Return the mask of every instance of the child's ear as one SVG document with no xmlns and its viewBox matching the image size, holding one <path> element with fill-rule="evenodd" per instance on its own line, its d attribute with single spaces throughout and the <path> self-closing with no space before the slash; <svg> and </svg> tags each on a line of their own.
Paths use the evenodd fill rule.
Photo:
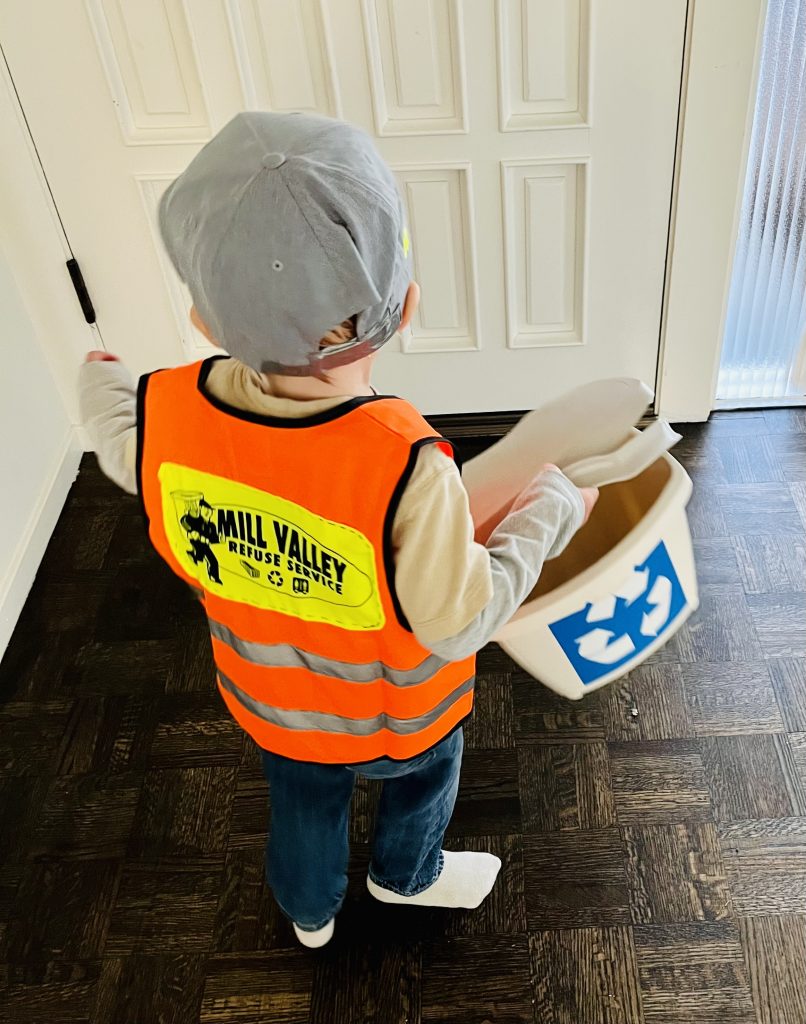
<svg viewBox="0 0 806 1024">
<path fill-rule="evenodd" d="M 195 305 L 192 305 L 189 313 L 191 322 L 196 329 L 212 344 L 220 347 L 218 342 L 213 336 L 207 325 L 202 319 Z"/>
<path fill-rule="evenodd" d="M 399 329 L 404 329 L 408 327 L 419 305 L 420 299 L 420 286 L 413 280 L 409 286 L 403 307 L 401 320 Z"/>
</svg>

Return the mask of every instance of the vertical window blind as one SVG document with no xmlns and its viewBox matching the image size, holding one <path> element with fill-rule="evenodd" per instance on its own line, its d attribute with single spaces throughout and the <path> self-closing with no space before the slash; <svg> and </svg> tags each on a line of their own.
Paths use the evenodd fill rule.
<svg viewBox="0 0 806 1024">
<path fill-rule="evenodd" d="M 731 280 L 717 395 L 721 399 L 764 399 L 803 395 L 806 390 L 806 244 L 804 229 L 806 210 L 806 0 L 769 0 L 764 32 L 758 88 L 737 243 Z"/>
</svg>

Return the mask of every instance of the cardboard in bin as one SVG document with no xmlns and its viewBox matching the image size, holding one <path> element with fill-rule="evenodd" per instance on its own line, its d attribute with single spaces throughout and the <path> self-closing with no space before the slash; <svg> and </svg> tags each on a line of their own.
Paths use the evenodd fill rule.
<svg viewBox="0 0 806 1024">
<path fill-rule="evenodd" d="M 601 486 L 600 497 L 587 524 L 577 533 L 561 556 L 546 563 L 534 591 L 495 639 L 518 664 L 551 689 L 574 700 L 624 675 L 666 643 L 698 606 L 699 599 L 686 506 L 693 490 L 689 477 L 667 450 L 680 438 L 661 420 L 640 433 L 634 428 L 653 395 L 640 381 L 621 378 L 587 385 L 528 415 L 507 437 L 465 467 L 465 479 L 479 539 L 485 539 L 523 488 L 547 461 L 555 463 L 579 486 Z"/>
</svg>

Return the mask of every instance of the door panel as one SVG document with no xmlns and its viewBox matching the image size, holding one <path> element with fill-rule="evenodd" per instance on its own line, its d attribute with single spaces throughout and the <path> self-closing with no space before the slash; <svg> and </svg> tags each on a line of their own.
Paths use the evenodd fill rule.
<svg viewBox="0 0 806 1024">
<path fill-rule="evenodd" d="M 0 8 L 3 47 L 66 230 L 91 292 L 105 344 L 139 372 L 205 355 L 210 349 L 188 323 L 188 297 L 161 250 L 154 220 L 160 193 L 217 129 L 240 109 L 309 110 L 345 117 L 370 131 L 397 175 L 408 208 L 416 271 L 423 290 L 422 307 L 408 335 L 391 342 L 378 361 L 378 387 L 405 395 L 429 413 L 524 408 L 577 383 L 615 373 L 655 382 L 687 0 L 648 5 L 639 0 L 529 0 L 61 0 L 43 17 L 28 0 L 7 0 Z"/>
</svg>

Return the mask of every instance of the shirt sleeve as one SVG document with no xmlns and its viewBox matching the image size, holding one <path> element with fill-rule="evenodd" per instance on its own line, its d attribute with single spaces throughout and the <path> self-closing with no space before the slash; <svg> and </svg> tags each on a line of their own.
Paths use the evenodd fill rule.
<svg viewBox="0 0 806 1024">
<path fill-rule="evenodd" d="M 422 450 L 410 482 L 402 498 L 393 528 L 397 594 L 402 608 L 419 642 L 445 660 L 458 660 L 476 652 L 495 636 L 533 589 L 545 561 L 560 554 L 584 520 L 584 504 L 577 488 L 558 470 L 544 471 L 526 489 L 484 546 L 474 542 L 474 528 L 466 492 L 454 462 L 433 445 Z"/>
<path fill-rule="evenodd" d="M 474 528 L 467 495 L 454 461 L 435 445 L 427 445 L 420 450 L 411 478 L 403 494 L 393 523 L 392 542 L 395 566 L 395 588 L 403 611 L 418 640 L 427 647 L 434 641 L 455 635 L 477 616 L 493 597 L 493 589 L 489 555 L 484 547 L 474 542 Z"/>
<path fill-rule="evenodd" d="M 81 416 L 103 472 L 124 490 L 131 494 L 137 494 L 136 473 L 137 436 L 136 419 L 136 391 L 134 383 L 126 367 L 120 361 L 95 361 L 82 364 L 79 373 L 79 397 Z"/>
</svg>

